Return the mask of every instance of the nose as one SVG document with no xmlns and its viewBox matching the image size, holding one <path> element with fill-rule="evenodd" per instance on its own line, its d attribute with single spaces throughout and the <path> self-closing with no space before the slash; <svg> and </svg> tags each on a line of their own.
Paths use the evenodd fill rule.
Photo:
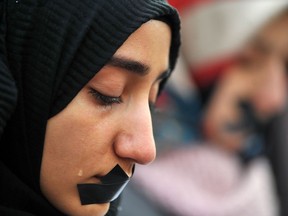
<svg viewBox="0 0 288 216">
<path fill-rule="evenodd" d="M 153 133 L 152 122 L 150 110 L 148 103 L 143 105 L 138 104 L 133 107 L 128 108 L 122 118 L 120 130 L 114 142 L 114 151 L 119 157 L 132 160 L 134 162 L 141 164 L 147 164 L 151 162 L 155 159 L 156 155 L 156 151 L 154 138 Z"/>
<path fill-rule="evenodd" d="M 261 113 L 267 115 L 275 114 L 283 109 L 286 103 L 286 78 L 285 65 L 279 60 L 275 59 L 271 59 L 271 60 L 267 62 L 266 67 L 263 72 L 262 77 L 257 90 L 254 98 L 255 104 L 256 109 Z"/>
</svg>

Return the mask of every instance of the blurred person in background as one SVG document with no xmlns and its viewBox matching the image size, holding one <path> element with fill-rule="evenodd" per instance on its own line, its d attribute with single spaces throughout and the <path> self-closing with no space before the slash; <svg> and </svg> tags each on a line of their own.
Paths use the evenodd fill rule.
<svg viewBox="0 0 288 216">
<path fill-rule="evenodd" d="M 287 108 L 287 80 L 286 69 L 288 50 L 288 17 L 287 2 L 283 1 L 194 1 L 183 1 L 169 1 L 180 10 L 182 21 L 182 52 L 177 67 L 178 73 L 170 82 L 166 97 L 161 101 L 167 104 L 172 101 L 174 105 L 174 112 L 186 110 L 180 113 L 183 119 L 192 117 L 198 128 L 190 127 L 183 129 L 187 131 L 197 129 L 190 132 L 197 135 L 189 138 L 195 146 L 188 149 L 173 150 L 160 156 L 158 161 L 149 167 L 143 169 L 137 176 L 142 186 L 151 190 L 145 194 L 173 215 L 203 215 L 207 216 L 264 215 L 287 215 L 287 208 L 285 202 L 287 198 L 287 174 L 283 167 L 285 153 L 287 137 L 283 136 L 286 126 L 282 119 Z M 153 187 L 150 182 L 143 178 L 148 175 L 153 176 L 153 179 L 161 178 L 163 187 Z M 179 99 L 183 101 L 189 101 L 179 109 L 176 104 Z M 162 130 L 158 127 L 160 133 L 165 134 L 167 126 Z M 169 134 L 173 137 L 173 129 L 169 129 Z M 275 193 L 275 182 L 279 193 Z M 188 144 L 186 137 L 181 140 Z M 282 152 L 282 160 L 277 157 Z M 273 169 L 275 176 L 271 171 L 271 164 Z M 279 123 L 274 123 L 277 118 Z M 170 184 L 169 190 L 165 189 Z M 195 107 L 201 107 L 195 111 Z"/>
</svg>

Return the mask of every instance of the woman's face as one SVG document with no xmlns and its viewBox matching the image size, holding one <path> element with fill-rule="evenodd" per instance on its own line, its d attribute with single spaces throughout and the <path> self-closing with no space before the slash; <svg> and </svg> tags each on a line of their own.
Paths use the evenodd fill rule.
<svg viewBox="0 0 288 216">
<path fill-rule="evenodd" d="M 227 123 L 235 125 L 243 119 L 243 112 L 239 105 L 240 101 L 248 102 L 253 108 L 255 116 L 262 122 L 266 122 L 274 116 L 280 113 L 285 109 L 287 102 L 287 76 L 288 42 L 288 12 L 276 18 L 260 30 L 251 41 L 243 49 L 241 61 L 227 69 L 222 77 L 219 81 L 216 89 L 208 107 L 204 121 L 204 126 L 208 138 L 214 142 L 218 143 L 226 148 L 234 150 L 238 150 L 242 148 L 243 141 L 247 138 L 247 128 L 242 128 L 242 130 L 227 130 Z"/>
<path fill-rule="evenodd" d="M 155 159 L 155 145 L 152 130 L 151 116 L 149 103 L 155 103 L 160 82 L 167 73 L 169 65 L 169 53 L 171 38 L 171 33 L 168 25 L 160 21 L 152 20 L 144 24 L 129 37 L 124 44 L 120 47 L 112 58 L 81 90 L 66 108 L 48 121 L 42 162 L 40 183 L 42 192 L 53 205 L 66 214 L 76 216 L 96 216 L 105 215 L 109 208 L 109 203 L 101 204 L 81 205 L 77 189 L 77 184 L 86 183 L 99 183 L 99 177 L 108 173 L 116 164 L 120 165 L 130 177 L 134 163 L 147 164 Z"/>
</svg>

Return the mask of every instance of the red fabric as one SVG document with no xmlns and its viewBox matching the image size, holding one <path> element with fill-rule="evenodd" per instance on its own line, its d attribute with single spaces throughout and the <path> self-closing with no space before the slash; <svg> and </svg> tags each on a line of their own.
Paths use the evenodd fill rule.
<svg viewBox="0 0 288 216">
<path fill-rule="evenodd" d="M 209 87 L 215 80 L 221 76 L 227 67 L 231 65 L 234 61 L 234 59 L 228 58 L 226 59 L 220 59 L 214 62 L 208 62 L 204 65 L 199 68 L 190 68 L 191 75 L 193 80 L 198 86 L 198 87 L 203 88 Z M 197 5 L 210 3 L 216 0 L 168 0 L 169 3 L 177 9 L 178 9 L 180 13 L 185 9 L 191 7 L 197 7 Z"/>
<path fill-rule="evenodd" d="M 233 64 L 236 61 L 233 59 L 223 59 L 225 60 L 215 62 L 211 64 L 212 63 L 209 63 L 206 65 L 200 68 L 194 69 L 196 68 L 192 68 L 190 69 L 192 76 L 193 81 L 201 88 L 205 88 L 209 86 L 219 77 L 224 73 L 226 68 Z"/>
<path fill-rule="evenodd" d="M 213 0 L 168 0 L 168 1 L 173 7 L 177 8 L 180 12 L 185 8 L 190 7 L 188 6 L 195 5 L 205 3 Z"/>
</svg>

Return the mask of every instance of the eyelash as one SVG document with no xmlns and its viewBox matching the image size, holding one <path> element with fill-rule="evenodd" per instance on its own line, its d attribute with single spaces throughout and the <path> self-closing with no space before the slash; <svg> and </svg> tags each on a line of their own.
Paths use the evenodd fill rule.
<svg viewBox="0 0 288 216">
<path fill-rule="evenodd" d="M 92 88 L 89 88 L 89 92 L 97 101 L 98 102 L 102 105 L 106 107 L 108 106 L 112 106 L 114 104 L 118 104 L 122 103 L 122 101 L 120 97 L 113 97 L 105 95 L 104 95 L 96 90 Z M 156 106 L 154 102 L 149 102 L 149 106 L 151 113 L 155 114 L 156 113 L 159 111 Z"/>
<path fill-rule="evenodd" d="M 106 107 L 107 106 L 112 106 L 114 104 L 118 104 L 122 103 L 122 101 L 120 97 L 115 97 L 104 95 L 101 93 L 92 88 L 89 88 L 89 92 L 97 101 L 98 102 L 102 105 Z"/>
</svg>

